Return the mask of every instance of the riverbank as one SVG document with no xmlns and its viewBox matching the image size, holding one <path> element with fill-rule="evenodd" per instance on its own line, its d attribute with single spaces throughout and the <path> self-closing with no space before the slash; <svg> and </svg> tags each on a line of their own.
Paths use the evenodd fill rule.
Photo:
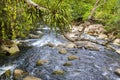
<svg viewBox="0 0 120 80">
<path fill-rule="evenodd" d="M 120 48 L 119 46 L 115 45 L 112 43 L 107 44 L 114 48 L 114 50 L 113 50 L 109 48 L 102 44 L 104 43 L 106 39 L 101 39 L 97 37 L 99 36 L 95 36 L 83 33 L 81 36 L 82 36 L 82 38 L 79 42 L 79 40 L 74 41 L 76 42 L 71 42 L 65 39 L 63 35 L 55 36 L 57 35 L 53 32 L 50 32 L 49 28 L 44 28 L 43 30 L 42 28 L 43 34 L 43 36 L 39 39 L 30 39 L 26 40 L 28 45 L 26 45 L 26 47 L 29 46 L 31 47 L 25 51 L 24 50 L 25 48 L 21 49 L 23 50 L 23 53 L 16 59 L 10 62 L 9 65 L 17 65 L 13 68 L 11 73 L 13 73 L 8 77 L 12 80 L 17 79 L 26 79 L 26 76 L 28 79 L 28 76 L 33 76 L 43 80 L 115 80 L 119 79 L 119 76 L 116 75 L 115 70 L 119 68 L 120 66 L 119 62 L 120 60 L 120 55 L 114 51 Z M 78 37 L 79 38 L 76 34 L 77 33 L 78 34 L 76 30 L 76 33 L 75 32 L 73 32 L 69 33 L 69 37 L 73 39 L 77 38 Z M 6 76 L 6 74 L 4 74 L 4 75 L 0 77 L 1 80 L 3 79 L 7 79 Z M 79 26 L 75 27 L 73 28 L 79 28 Z M 40 30 L 41 32 L 41 29 L 38 29 L 38 31 Z M 7 69 L 10 70 L 12 69 Z"/>
</svg>

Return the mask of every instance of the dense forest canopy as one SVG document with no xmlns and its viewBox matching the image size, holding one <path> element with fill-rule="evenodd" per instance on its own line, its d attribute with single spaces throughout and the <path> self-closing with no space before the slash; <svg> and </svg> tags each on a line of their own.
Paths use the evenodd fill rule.
<svg viewBox="0 0 120 80">
<path fill-rule="evenodd" d="M 120 0 L 1 0 L 0 3 L 0 38 L 3 39 L 14 39 L 18 37 L 23 37 L 27 36 L 30 30 L 33 29 L 41 24 L 44 25 L 48 25 L 52 29 L 56 29 L 58 28 L 62 30 L 69 30 L 70 24 L 75 21 L 81 21 L 94 20 L 99 23 L 101 23 L 107 27 L 105 27 L 109 32 L 113 31 L 117 32 L 117 36 L 120 36 Z"/>
</svg>

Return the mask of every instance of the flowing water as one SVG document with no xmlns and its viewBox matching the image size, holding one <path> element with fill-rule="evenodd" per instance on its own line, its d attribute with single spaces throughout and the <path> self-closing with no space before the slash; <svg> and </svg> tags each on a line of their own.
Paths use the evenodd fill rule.
<svg viewBox="0 0 120 80">
<path fill-rule="evenodd" d="M 2 75 L 5 71 L 10 69 L 11 70 L 15 69 L 15 68 L 24 70 L 28 72 L 29 72 L 29 74 L 40 78 L 43 80 L 120 80 L 119 76 L 117 76 L 114 72 L 114 71 L 116 68 L 120 68 L 120 55 L 119 55 L 111 50 L 107 49 L 103 46 L 99 44 L 96 44 L 96 46 L 99 46 L 99 51 L 87 49 L 83 47 L 84 48 L 66 48 L 63 46 L 57 46 L 59 45 L 63 45 L 68 42 L 66 41 L 68 40 L 63 39 L 60 34 L 59 37 L 56 37 L 56 34 L 53 32 L 49 32 L 49 30 L 50 29 L 46 28 L 43 30 L 42 28 L 44 34 L 42 38 L 38 39 L 31 39 L 25 40 L 29 42 L 28 45 L 32 47 L 24 51 L 24 48 L 21 49 L 23 50 L 21 53 L 17 58 L 12 60 L 12 61 L 7 62 L 3 62 L 7 64 L 5 64 L 0 67 L 0 75 Z M 49 62 L 41 66 L 36 66 L 36 61 L 38 60 L 48 60 Z M 55 75 L 51 73 L 56 70 L 60 70 L 64 71 L 64 74 L 60 75 Z M 68 58 L 69 55 L 75 55 L 79 57 L 79 59 L 69 61 Z M 60 48 L 64 48 L 67 50 L 67 54 L 59 54 L 59 50 Z M 64 63 L 68 61 L 72 63 L 72 66 L 63 66 Z M 49 46 L 46 44 L 50 43 L 54 45 L 54 47 Z M 2 79 L 2 77 L 1 76 L 0 80 L 8 80 L 6 79 Z M 92 39 L 95 39 L 93 36 Z M 11 80 L 13 80 L 12 78 L 11 76 Z M 88 36 L 87 37 L 88 39 Z"/>
</svg>

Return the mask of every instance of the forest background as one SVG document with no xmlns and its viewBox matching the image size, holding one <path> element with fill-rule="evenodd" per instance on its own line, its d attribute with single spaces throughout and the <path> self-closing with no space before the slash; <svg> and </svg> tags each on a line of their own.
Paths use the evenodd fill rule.
<svg viewBox="0 0 120 80">
<path fill-rule="evenodd" d="M 103 24 L 104 25 L 107 32 L 112 32 L 116 35 L 114 36 L 120 37 L 120 0 L 1 0 L 0 3 L 0 39 L 4 39 L 2 40 L 8 39 L 10 40 L 15 39 L 20 37 L 23 38 L 27 36 L 31 30 L 33 30 L 41 25 L 48 25 L 51 29 L 55 29 L 56 30 L 58 28 L 63 31 L 69 30 L 70 26 L 68 25 L 78 22 L 91 21 L 97 23 Z"/>
</svg>

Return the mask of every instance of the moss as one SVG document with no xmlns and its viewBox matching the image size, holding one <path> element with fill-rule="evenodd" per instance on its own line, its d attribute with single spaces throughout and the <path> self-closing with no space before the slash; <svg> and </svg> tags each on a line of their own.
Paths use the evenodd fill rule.
<svg viewBox="0 0 120 80">
<path fill-rule="evenodd" d="M 9 70 L 8 69 L 5 73 L 6 78 L 7 77 L 10 77 L 11 75 L 11 71 Z"/>
</svg>

